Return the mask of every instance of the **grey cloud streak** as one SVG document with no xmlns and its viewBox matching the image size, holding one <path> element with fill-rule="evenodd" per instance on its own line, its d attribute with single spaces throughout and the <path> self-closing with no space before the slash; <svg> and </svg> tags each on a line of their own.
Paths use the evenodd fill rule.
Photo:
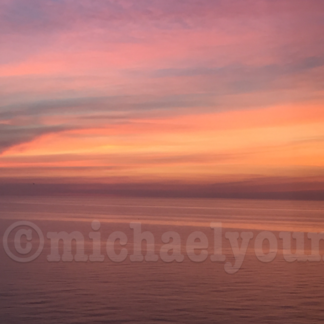
<svg viewBox="0 0 324 324">
<path fill-rule="evenodd" d="M 65 126 L 33 126 L 35 127 L 29 126 L 18 126 L 6 125 L 0 124 L 0 156 L 4 152 L 11 147 L 21 144 L 29 142 L 40 136 L 47 134 L 60 132 L 68 130 L 69 128 Z"/>
</svg>

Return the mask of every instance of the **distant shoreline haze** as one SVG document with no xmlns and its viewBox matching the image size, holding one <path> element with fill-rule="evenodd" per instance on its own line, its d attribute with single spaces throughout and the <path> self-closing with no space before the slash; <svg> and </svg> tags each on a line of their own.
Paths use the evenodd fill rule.
<svg viewBox="0 0 324 324">
<path fill-rule="evenodd" d="M 57 179 L 56 182 L 29 181 L 21 182 L 2 179 L 0 182 L 0 196 L 27 196 L 60 195 L 105 195 L 125 197 L 140 197 L 147 198 L 151 197 L 160 198 L 222 198 L 245 199 L 273 199 L 296 200 L 324 200 L 324 186 L 322 182 L 300 181 L 284 179 L 280 182 L 270 182 L 266 179 L 236 182 L 201 184 L 172 182 L 160 183 L 95 183 L 87 183 L 59 182 Z"/>
</svg>

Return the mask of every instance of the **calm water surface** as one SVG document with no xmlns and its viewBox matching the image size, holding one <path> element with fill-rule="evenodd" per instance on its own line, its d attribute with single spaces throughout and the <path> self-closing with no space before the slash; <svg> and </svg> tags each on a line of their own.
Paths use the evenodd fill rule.
<svg viewBox="0 0 324 324">
<path fill-rule="evenodd" d="M 208 259 L 201 263 L 194 263 L 186 257 L 182 263 L 148 262 L 133 263 L 127 258 L 123 263 L 114 263 L 107 258 L 102 262 L 60 262 L 56 263 L 48 262 L 49 244 L 47 238 L 44 250 L 37 260 L 30 263 L 18 263 L 11 260 L 1 247 L 0 256 L 0 323 L 200 323 L 320 323 L 324 321 L 324 264 L 320 262 L 285 262 L 280 251 L 274 261 L 266 264 L 259 261 L 254 254 L 253 241 L 250 245 L 242 267 L 236 274 L 230 275 L 224 271 L 224 262 L 215 263 Z M 156 239 L 156 251 L 160 250 L 162 233 L 172 230 L 179 233 L 184 243 L 192 230 L 205 232 L 211 245 L 208 252 L 212 252 L 213 233 L 209 227 L 211 222 L 223 222 L 223 231 L 251 231 L 255 234 L 265 229 L 273 231 L 277 235 L 279 231 L 298 231 L 313 232 L 324 231 L 324 202 L 265 201 L 243 200 L 127 199 L 99 197 L 0 197 L 0 209 L 1 239 L 7 227 L 18 220 L 30 220 L 40 227 L 46 237 L 47 231 L 81 231 L 86 238 L 91 229 L 91 220 L 100 220 L 102 241 L 106 241 L 109 234 L 117 230 L 122 231 L 131 239 L 133 234 L 128 225 L 133 221 L 141 222 L 143 229 L 151 231 Z M 232 251 L 224 238 L 224 252 L 230 261 Z M 87 240 L 86 249 L 90 255 L 91 243 Z M 132 247 L 130 242 L 126 247 L 131 255 Z"/>
</svg>

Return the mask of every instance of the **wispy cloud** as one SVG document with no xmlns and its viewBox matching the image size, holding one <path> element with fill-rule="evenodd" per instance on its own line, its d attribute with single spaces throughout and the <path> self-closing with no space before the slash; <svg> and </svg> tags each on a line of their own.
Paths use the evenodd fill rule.
<svg viewBox="0 0 324 324">
<path fill-rule="evenodd" d="M 308 174 L 321 174 L 324 167 L 323 152 L 323 132 L 324 38 L 324 2 L 320 0 L 259 0 L 214 0 L 161 1 L 157 0 L 79 0 L 0 0 L 0 166 L 21 178 L 32 174 L 35 178 L 63 177 L 110 178 L 131 183 L 135 181 L 178 181 L 207 182 L 223 176 L 241 179 L 241 175 L 258 175 L 271 178 Z"/>
</svg>

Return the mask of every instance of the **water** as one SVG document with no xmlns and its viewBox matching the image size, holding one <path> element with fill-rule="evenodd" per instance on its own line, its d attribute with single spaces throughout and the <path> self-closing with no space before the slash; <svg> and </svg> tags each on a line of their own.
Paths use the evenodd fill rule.
<svg viewBox="0 0 324 324">
<path fill-rule="evenodd" d="M 281 241 L 276 259 L 270 263 L 262 263 L 256 257 L 251 240 L 242 266 L 237 273 L 230 275 L 224 269 L 224 262 L 211 262 L 209 258 L 201 263 L 192 262 L 185 254 L 185 242 L 189 234 L 195 231 L 202 231 L 207 236 L 209 244 L 208 253 L 213 254 L 213 232 L 209 227 L 211 222 L 223 222 L 223 231 L 252 231 L 255 235 L 265 229 L 273 231 L 278 238 L 278 231 L 295 231 L 316 232 L 324 230 L 324 202 L 263 201 L 245 200 L 129 199 L 98 197 L 0 197 L 1 238 L 9 225 L 18 220 L 29 220 L 38 225 L 46 236 L 47 231 L 81 231 L 86 238 L 91 230 L 91 220 L 98 219 L 101 223 L 102 251 L 105 251 L 105 243 L 109 235 L 116 230 L 124 232 L 130 240 L 126 246 L 130 255 L 133 251 L 132 238 L 133 232 L 128 225 L 131 221 L 141 222 L 143 230 L 150 230 L 155 238 L 155 248 L 157 252 L 163 244 L 161 235 L 170 230 L 178 232 L 182 240 L 182 252 L 185 256 L 183 262 L 164 263 L 160 258 L 157 262 L 131 262 L 128 257 L 124 262 L 114 263 L 105 255 L 104 262 L 47 262 L 47 256 L 50 252 L 49 240 L 45 240 L 44 252 L 32 263 L 18 263 L 11 260 L 1 248 L 0 255 L 1 264 L 0 281 L 0 323 L 206 323 L 318 323 L 324 321 L 324 266 L 322 262 L 287 262 L 283 259 Z M 223 249 L 227 261 L 234 262 L 229 241 L 223 237 Z M 92 242 L 86 239 L 86 254 L 91 254 Z M 310 250 L 309 242 L 306 242 L 306 251 Z M 8 245 L 13 248 L 13 240 Z"/>
</svg>

